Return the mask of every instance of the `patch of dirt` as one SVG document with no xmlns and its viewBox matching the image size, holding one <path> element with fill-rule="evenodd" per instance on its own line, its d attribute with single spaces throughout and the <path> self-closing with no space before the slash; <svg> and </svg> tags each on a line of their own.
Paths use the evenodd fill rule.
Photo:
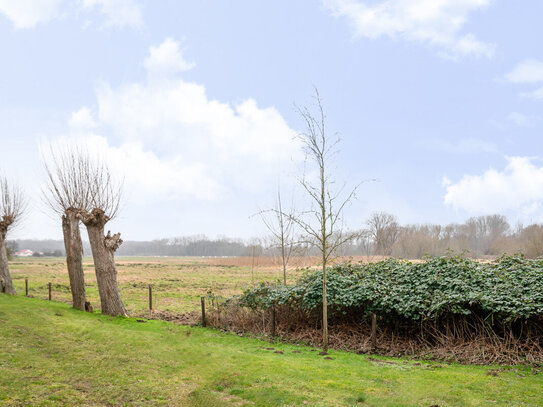
<svg viewBox="0 0 543 407">
<path fill-rule="evenodd" d="M 384 364 L 397 365 L 398 363 L 392 361 L 376 359 L 371 357 L 370 357 L 366 360 L 373 362 L 381 364 Z"/>
<path fill-rule="evenodd" d="M 151 317 L 148 319 L 162 320 L 175 323 L 177 324 L 193 326 L 199 325 L 201 322 L 201 313 L 198 311 L 194 311 L 186 313 L 175 313 L 167 311 L 153 311 Z M 137 316 L 144 317 L 149 316 L 148 315 L 135 315 Z"/>
</svg>

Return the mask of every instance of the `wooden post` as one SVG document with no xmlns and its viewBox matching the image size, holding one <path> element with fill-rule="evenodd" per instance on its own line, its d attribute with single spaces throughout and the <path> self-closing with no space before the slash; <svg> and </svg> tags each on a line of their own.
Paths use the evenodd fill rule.
<svg viewBox="0 0 543 407">
<path fill-rule="evenodd" d="M 276 318 L 275 305 L 273 305 L 271 309 L 271 325 L 272 323 L 271 332 L 272 337 L 275 337 L 276 333 Z"/>
<path fill-rule="evenodd" d="M 377 321 L 377 317 L 376 313 L 373 313 L 372 316 L 371 337 L 370 335 L 371 344 L 371 348 L 374 349 L 376 348 L 376 339 Z"/>
<path fill-rule="evenodd" d="M 48 284 L 48 300 L 51 301 L 52 299 L 52 284 L 50 281 Z"/>
<path fill-rule="evenodd" d="M 201 301 L 202 315 L 202 326 L 205 327 L 206 327 L 206 323 L 205 308 L 205 297 L 201 297 Z"/>
<path fill-rule="evenodd" d="M 150 283 L 148 287 L 149 291 L 149 310 L 151 315 L 152 315 L 153 307 L 152 287 L 152 286 Z"/>
<path fill-rule="evenodd" d="M 25 278 L 25 296 L 28 297 L 28 278 Z"/>
<path fill-rule="evenodd" d="M 2 279 L 0 279 L 0 291 L 3 293 L 5 293 L 5 289 L 6 291 L 4 284 L 4 280 Z"/>
</svg>

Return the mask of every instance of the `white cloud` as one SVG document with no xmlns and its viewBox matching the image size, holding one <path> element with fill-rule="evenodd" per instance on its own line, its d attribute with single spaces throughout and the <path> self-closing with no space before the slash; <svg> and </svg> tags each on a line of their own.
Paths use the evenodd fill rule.
<svg viewBox="0 0 543 407">
<path fill-rule="evenodd" d="M 537 100 L 543 99 L 543 87 L 541 87 L 537 89 L 532 91 L 526 92 L 522 92 L 520 95 L 521 97 L 526 98 Z"/>
<path fill-rule="evenodd" d="M 195 65 L 195 62 L 190 62 L 185 59 L 179 43 L 168 37 L 163 43 L 158 46 L 151 46 L 149 57 L 145 59 L 144 66 L 148 73 L 153 76 L 157 75 L 162 76 L 167 76 L 192 69 Z"/>
<path fill-rule="evenodd" d="M 32 28 L 41 23 L 45 23 L 51 20 L 59 18 L 64 15 L 75 14 L 76 8 L 81 8 L 85 11 L 89 11 L 96 8 L 106 17 L 106 25 L 118 27 L 138 27 L 143 24 L 142 11 L 141 5 L 135 0 L 79 0 L 75 8 L 73 3 L 66 0 L 0 0 L 0 13 L 2 13 L 11 20 L 16 29 Z"/>
<path fill-rule="evenodd" d="M 223 190 L 216 180 L 209 177 L 205 172 L 205 168 L 196 162 L 186 162 L 174 155 L 164 158 L 159 158 L 152 150 L 146 150 L 139 141 L 128 141 L 116 147 L 109 144 L 108 140 L 104 136 L 90 135 L 85 140 L 94 152 L 107 161 L 111 166 L 116 174 L 122 174 L 125 179 L 127 193 L 129 198 L 136 198 L 141 204 L 142 200 L 149 201 L 157 198 L 187 196 L 204 200 L 214 200 Z"/>
<path fill-rule="evenodd" d="M 505 79 L 510 82 L 516 84 L 539 84 L 543 82 L 543 62 L 533 59 L 527 59 L 520 62 L 512 71 L 505 75 Z M 520 97 L 538 100 L 543 99 L 543 87 L 536 88 L 538 89 L 520 93 Z"/>
<path fill-rule="evenodd" d="M 35 26 L 39 23 L 43 23 L 57 17 L 59 13 L 59 7 L 63 0 L 0 0 L 0 13 L 2 13 L 11 20 L 15 28 L 21 29 L 24 28 L 31 28 Z"/>
<path fill-rule="evenodd" d="M 247 99 L 233 105 L 208 98 L 205 86 L 166 76 L 160 81 L 153 80 L 116 87 L 103 83 L 96 88 L 97 110 L 94 115 L 86 106 L 74 113 L 70 121 L 70 127 L 73 135 L 81 136 L 97 145 L 102 153 L 112 154 L 111 162 L 116 162 L 126 175 L 127 181 L 140 199 L 159 200 L 165 197 L 188 197 L 207 200 L 220 200 L 225 195 L 242 192 L 246 196 L 268 189 L 270 185 L 276 185 L 278 175 L 292 170 L 297 161 L 303 158 L 299 143 L 294 137 L 296 133 L 291 129 L 277 110 L 272 107 L 260 108 L 254 99 Z M 172 72 L 173 68 L 179 69 L 180 55 L 173 51 L 174 58 L 159 58 L 159 65 L 152 61 L 162 46 L 150 48 L 151 55 L 146 66 L 153 71 L 160 67 L 159 72 Z M 165 44 L 176 44 L 170 50 L 178 51 L 178 44 L 168 39 Z"/>
<path fill-rule="evenodd" d="M 510 210 L 519 211 L 526 214 L 530 213 L 534 207 L 538 207 L 543 199 L 543 168 L 534 164 L 534 159 L 529 157 L 510 157 L 504 170 L 500 171 L 491 168 L 480 175 L 465 175 L 459 182 L 446 185 L 445 203 L 457 209 L 461 209 L 471 213 L 496 213 Z"/>
<path fill-rule="evenodd" d="M 505 77 L 509 82 L 518 84 L 527 83 L 538 83 L 543 82 L 543 62 L 533 59 L 526 59 L 518 64 L 512 71 L 508 73 Z"/>
<path fill-rule="evenodd" d="M 134 0 L 83 0 L 83 4 L 84 8 L 92 8 L 97 7 L 100 9 L 101 13 L 105 15 L 107 19 L 106 24 L 109 25 L 119 27 L 139 27 L 143 24 L 142 11 L 142 6 Z"/>
<path fill-rule="evenodd" d="M 375 2 L 370 2 L 366 0 L 322 0 L 335 17 L 346 17 L 353 27 L 356 36 L 374 39 L 385 36 L 426 43 L 438 49 L 441 56 L 454 59 L 468 55 L 489 57 L 493 56 L 495 45 L 479 41 L 472 33 L 461 33 L 462 28 L 468 20 L 469 14 L 490 5 L 491 0 L 390 0 Z"/>
<path fill-rule="evenodd" d="M 96 127 L 97 127 L 97 123 L 95 121 L 89 108 L 87 107 L 83 107 L 75 112 L 73 112 L 69 121 L 69 126 L 72 133 L 84 133 L 90 131 Z"/>
</svg>

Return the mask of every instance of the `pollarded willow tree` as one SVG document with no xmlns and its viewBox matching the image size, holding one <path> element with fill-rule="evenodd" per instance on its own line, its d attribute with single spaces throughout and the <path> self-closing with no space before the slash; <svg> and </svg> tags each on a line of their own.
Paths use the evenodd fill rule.
<svg viewBox="0 0 543 407">
<path fill-rule="evenodd" d="M 15 227 L 20 220 L 26 207 L 26 201 L 20 188 L 11 186 L 6 177 L 0 177 L 0 288 L 4 293 L 15 295 L 16 291 L 13 285 L 9 270 L 7 251 L 5 242 L 8 231 Z"/>
<path fill-rule="evenodd" d="M 47 184 L 43 191 L 45 201 L 48 205 L 62 220 L 62 226 L 68 271 L 72 296 L 73 307 L 82 310 L 90 310 L 90 304 L 87 304 L 85 283 L 82 260 L 83 250 L 81 235 L 79 213 L 90 211 L 90 188 L 88 188 L 88 181 L 94 165 L 87 150 L 80 146 L 70 146 L 66 148 L 50 146 L 48 153 L 43 155 L 43 161 L 47 175 Z"/>
<path fill-rule="evenodd" d="M 95 158 L 88 168 L 86 176 L 86 188 L 88 188 L 89 203 L 88 208 L 79 212 L 78 216 L 86 227 L 88 234 L 92 252 L 100 297 L 102 313 L 114 316 L 126 316 L 127 312 L 121 298 L 117 280 L 117 271 L 113 254 L 122 243 L 119 233 L 112 235 L 109 230 L 106 236 L 104 233 L 105 225 L 118 214 L 122 196 L 122 183 L 115 180 L 109 167 L 104 163 Z"/>
</svg>

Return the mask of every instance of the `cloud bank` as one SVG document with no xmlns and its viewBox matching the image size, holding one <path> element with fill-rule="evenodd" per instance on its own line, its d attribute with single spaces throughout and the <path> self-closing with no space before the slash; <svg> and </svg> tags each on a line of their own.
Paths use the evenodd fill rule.
<svg viewBox="0 0 543 407">
<path fill-rule="evenodd" d="M 226 196 L 241 192 L 249 195 L 276 185 L 278 176 L 283 172 L 291 170 L 303 156 L 294 132 L 274 107 L 260 107 L 254 99 L 248 99 L 232 104 L 208 98 L 205 86 L 183 80 L 174 74 L 195 66 L 185 60 L 179 43 L 168 37 L 161 45 L 151 47 L 144 65 L 149 75 L 148 81 L 115 87 L 103 81 L 96 89 L 96 109 L 84 107 L 73 113 L 70 122 L 71 135 L 84 140 L 110 159 L 126 177 L 127 189 L 134 191 L 138 199 L 147 201 L 174 198 L 220 201 Z"/>
<path fill-rule="evenodd" d="M 531 214 L 539 208 L 543 199 L 543 168 L 535 164 L 535 159 L 528 157 L 508 157 L 507 164 L 503 170 L 489 169 L 480 175 L 465 175 L 460 181 L 453 183 L 445 178 L 446 193 L 444 199 L 445 204 L 472 213 L 478 214 L 499 213 L 511 210 L 527 215 Z"/>
</svg>

